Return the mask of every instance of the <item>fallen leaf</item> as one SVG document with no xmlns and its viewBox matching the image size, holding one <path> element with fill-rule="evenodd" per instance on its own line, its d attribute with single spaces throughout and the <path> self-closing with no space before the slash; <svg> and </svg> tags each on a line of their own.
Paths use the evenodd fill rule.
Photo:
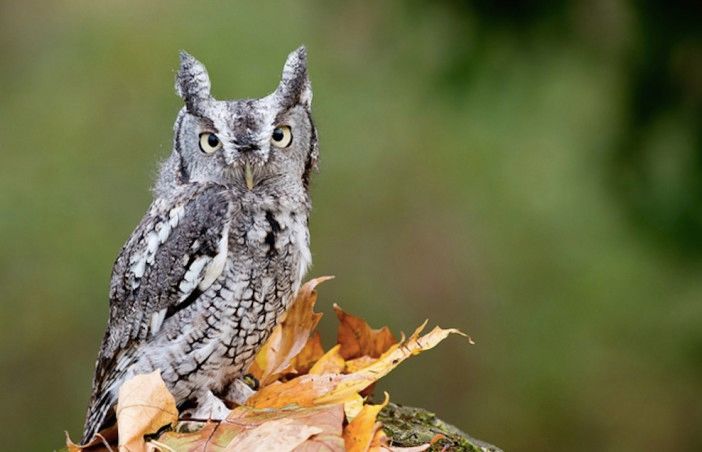
<svg viewBox="0 0 702 452">
<path fill-rule="evenodd" d="M 342 437 L 338 435 L 330 435 L 321 433 L 313 436 L 307 440 L 295 449 L 295 452 L 344 452 L 345 450 L 344 441 Z"/>
<path fill-rule="evenodd" d="M 87 449 L 91 452 L 96 452 L 109 451 L 111 446 L 111 445 L 116 446 L 118 438 L 116 424 L 102 430 L 95 435 L 91 441 L 83 445 L 73 443 L 66 431 L 66 443 L 67 449 L 71 452 L 76 452 Z"/>
<path fill-rule="evenodd" d="M 334 445 L 343 444 L 341 439 L 344 416 L 343 405 L 337 404 L 309 408 L 289 407 L 274 410 L 268 409 L 257 409 L 245 406 L 241 406 L 234 409 L 227 418 L 220 423 L 209 422 L 200 430 L 188 433 L 166 432 L 158 439 L 159 443 L 174 450 L 183 451 L 201 451 L 205 449 L 210 450 L 222 450 L 228 447 L 233 447 L 231 443 L 245 433 L 271 423 L 285 419 L 293 421 L 304 426 L 310 426 L 320 430 L 316 433 L 311 435 L 297 445 L 305 450 L 313 451 L 315 447 L 328 447 L 324 450 L 336 451 L 341 450 Z M 288 438 L 290 442 L 296 442 L 296 438 Z M 237 447 L 238 450 L 248 450 L 241 447 Z"/>
<path fill-rule="evenodd" d="M 123 383 L 119 390 L 118 402 L 116 410 L 120 450 L 135 451 L 141 451 L 145 448 L 144 435 L 155 433 L 164 426 L 176 424 L 178 413 L 174 398 L 166 387 L 160 375 L 160 370 L 147 374 L 137 375 Z"/>
<path fill-rule="evenodd" d="M 225 449 L 227 451 L 273 451 L 286 452 L 291 451 L 303 443 L 309 438 L 314 435 L 322 432 L 321 428 L 314 426 L 308 425 L 290 418 L 284 418 L 269 421 L 251 430 L 245 431 L 234 438 Z"/>
<path fill-rule="evenodd" d="M 372 358 L 371 356 L 362 356 L 362 357 L 351 360 L 346 361 L 345 366 L 345 373 L 353 373 L 367 366 L 376 361 L 376 358 Z"/>
<path fill-rule="evenodd" d="M 312 367 L 325 353 L 321 341 L 321 337 L 319 331 L 315 331 L 298 355 L 295 356 L 289 368 L 284 373 L 288 373 L 305 374 L 309 372 Z"/>
<path fill-rule="evenodd" d="M 395 344 L 375 361 L 367 366 L 352 374 L 327 374 L 319 375 L 309 374 L 298 377 L 284 383 L 278 382 L 262 388 L 245 403 L 251 407 L 268 408 L 281 407 L 291 404 L 296 404 L 300 406 L 309 406 L 332 403 L 343 403 L 371 384 L 384 376 L 407 358 L 432 348 L 451 334 L 465 335 L 456 329 L 444 329 L 437 327 L 423 336 L 418 336 L 427 324 L 426 320 L 413 334 L 410 338 L 399 344 Z"/>
<path fill-rule="evenodd" d="M 363 407 L 364 403 L 364 398 L 360 394 L 356 394 L 344 402 L 344 411 L 346 418 L 350 423 L 360 413 Z"/>
<path fill-rule="evenodd" d="M 308 373 L 310 375 L 333 374 L 340 374 L 345 368 L 345 363 L 344 358 L 339 354 L 340 345 L 337 345 L 333 347 L 318 360 L 311 368 Z"/>
<path fill-rule="evenodd" d="M 344 429 L 343 434 L 346 450 L 350 452 L 364 452 L 369 450 L 377 432 L 380 431 L 381 424 L 376 421 L 377 416 L 381 409 L 386 406 L 389 400 L 389 396 L 385 392 L 385 399 L 383 403 L 378 405 L 365 405 L 357 416 Z M 377 445 L 380 446 L 386 446 L 387 442 Z M 378 442 L 381 442 L 379 438 Z"/>
<path fill-rule="evenodd" d="M 341 345 L 340 354 L 347 360 L 368 356 L 375 358 L 380 357 L 389 347 L 398 342 L 387 326 L 379 329 L 374 329 L 370 327 L 366 321 L 356 316 L 346 313 L 336 304 L 334 304 L 334 309 L 339 320 L 339 325 L 337 335 L 337 343 Z"/>
<path fill-rule="evenodd" d="M 388 450 L 389 443 L 389 439 L 387 435 L 382 428 L 378 428 L 375 432 L 372 439 L 369 447 L 369 451 L 375 452 L 379 451 Z"/>
<path fill-rule="evenodd" d="M 293 360 L 303 349 L 308 342 L 320 319 L 323 314 L 314 312 L 314 307 L 317 297 L 315 286 L 334 277 L 326 276 L 313 279 L 304 284 L 298 291 L 295 299 L 285 315 L 284 319 L 274 328 L 266 342 L 257 354 L 249 370 L 258 380 L 264 386 L 278 379 L 283 372 L 290 367 Z"/>
</svg>

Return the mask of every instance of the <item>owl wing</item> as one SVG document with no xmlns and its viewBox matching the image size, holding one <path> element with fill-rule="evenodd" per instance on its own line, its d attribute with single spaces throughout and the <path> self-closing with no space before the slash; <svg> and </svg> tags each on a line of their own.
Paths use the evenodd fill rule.
<svg viewBox="0 0 702 452">
<path fill-rule="evenodd" d="M 231 192 L 221 185 L 211 184 L 189 184 L 180 189 L 169 200 L 157 199 L 123 248 L 114 265 L 110 293 L 110 314 L 109 325 L 103 341 L 95 375 L 94 392 L 101 392 L 111 377 L 121 351 L 132 348 L 158 332 L 166 319 L 195 301 L 222 273 L 227 258 L 229 226 L 235 206 Z"/>
</svg>

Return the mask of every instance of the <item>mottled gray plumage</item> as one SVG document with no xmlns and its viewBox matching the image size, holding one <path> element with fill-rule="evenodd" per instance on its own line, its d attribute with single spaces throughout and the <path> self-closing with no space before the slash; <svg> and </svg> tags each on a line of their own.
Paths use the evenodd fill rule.
<svg viewBox="0 0 702 452">
<path fill-rule="evenodd" d="M 293 297 L 310 262 L 308 220 L 310 201 L 308 190 L 309 176 L 318 159 L 317 138 L 310 111 L 312 92 L 307 75 L 306 51 L 303 47 L 289 54 L 278 89 L 264 98 L 221 102 L 210 96 L 210 82 L 205 66 L 183 51 L 175 88 L 186 104 L 176 117 L 173 151 L 163 165 L 154 189 L 154 202 L 117 257 L 111 280 L 109 322 L 97 360 L 93 390 L 84 428 L 83 443 L 114 420 L 113 409 L 121 383 L 133 375 L 160 369 L 162 377 L 180 405 L 226 394 L 229 386 L 244 372 Z"/>
</svg>

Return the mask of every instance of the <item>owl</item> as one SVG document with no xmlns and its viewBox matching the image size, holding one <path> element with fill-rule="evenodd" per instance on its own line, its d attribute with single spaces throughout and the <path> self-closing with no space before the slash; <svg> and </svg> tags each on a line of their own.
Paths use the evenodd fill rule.
<svg viewBox="0 0 702 452">
<path fill-rule="evenodd" d="M 288 55 L 279 85 L 273 93 L 259 99 L 215 100 L 210 93 L 210 81 L 206 68 L 186 52 L 181 52 L 175 90 L 185 103 L 175 119 L 173 150 L 161 167 L 155 186 L 153 203 L 120 252 L 113 267 L 109 297 L 110 304 L 109 321 L 98 356 L 82 441 L 86 443 L 100 430 L 115 422 L 114 407 L 120 385 L 132 376 L 158 370 L 179 406 L 196 407 L 213 398 L 222 400 L 252 362 L 254 356 L 292 300 L 311 261 L 308 222 L 311 205 L 308 182 L 319 156 L 317 134 L 311 115 L 312 90 L 307 73 L 307 54 L 303 46 Z"/>
</svg>

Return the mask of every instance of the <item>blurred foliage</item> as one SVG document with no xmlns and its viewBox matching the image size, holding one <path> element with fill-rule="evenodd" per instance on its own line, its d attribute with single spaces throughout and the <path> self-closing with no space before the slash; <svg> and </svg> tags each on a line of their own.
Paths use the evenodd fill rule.
<svg viewBox="0 0 702 452">
<path fill-rule="evenodd" d="M 0 232 L 3 238 L 0 250 L 0 385 L 3 389 L 2 444 L 8 450 L 47 450 L 62 444 L 64 428 L 78 434 L 88 397 L 93 362 L 107 317 L 107 289 L 111 262 L 147 207 L 157 162 L 169 153 L 172 122 L 180 105 L 172 88 L 178 48 L 187 49 L 208 65 L 216 97 L 262 96 L 274 88 L 286 53 L 302 42 L 308 44 L 322 154 L 321 171 L 313 183 L 313 275 L 336 274 L 338 278 L 320 291 L 319 309 L 335 301 L 375 323 L 406 330 L 425 318 L 472 333 L 476 347 L 455 340 L 385 379 L 395 401 L 425 407 L 450 422 L 508 450 L 702 450 L 702 149 L 701 142 L 702 56 L 700 3 L 636 1 L 412 1 L 190 2 L 44 1 L 0 2 Z"/>
</svg>

